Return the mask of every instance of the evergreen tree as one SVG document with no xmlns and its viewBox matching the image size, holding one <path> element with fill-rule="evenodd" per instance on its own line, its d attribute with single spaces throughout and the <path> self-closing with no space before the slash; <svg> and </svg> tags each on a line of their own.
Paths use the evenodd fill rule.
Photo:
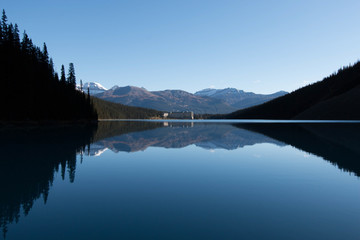
<svg viewBox="0 0 360 240">
<path fill-rule="evenodd" d="M 61 67 L 61 73 L 60 82 L 64 84 L 65 84 L 66 80 L 65 73 L 65 69 L 63 64 Z"/>
<path fill-rule="evenodd" d="M 7 27 L 7 42 L 9 46 L 13 46 L 14 44 L 14 27 L 12 23 Z"/>
<path fill-rule="evenodd" d="M 48 63 L 49 61 L 49 59 L 47 47 L 45 42 L 43 45 L 42 55 L 42 59 L 44 63 Z"/>
<path fill-rule="evenodd" d="M 45 42 L 42 49 L 34 45 L 25 30 L 21 42 L 19 38 L 19 29 L 17 25 L 7 24 L 7 18 L 4 10 L 0 23 L 0 83 L 3 87 L 4 93 L 0 95 L 0 102 L 6 103 L 2 107 L 1 121 L 34 120 L 84 120 L 97 119 L 97 115 L 92 104 L 86 99 L 86 95 L 76 90 L 76 82 L 74 65 L 70 63 L 68 79 L 69 84 L 66 83 L 65 69 L 63 64 L 61 70 L 61 80 L 59 83 L 59 75 L 55 73 L 53 60 L 49 56 Z"/>
<path fill-rule="evenodd" d="M 80 80 L 80 90 L 82 93 L 83 89 L 83 83 L 81 79 Z"/>
<path fill-rule="evenodd" d="M 7 33 L 7 17 L 4 9 L 3 8 L 2 16 L 2 20 L 1 24 L 2 32 L 4 38 L 4 40 Z"/>
<path fill-rule="evenodd" d="M 87 91 L 87 100 L 88 104 L 91 104 L 90 95 L 90 90 L 88 86 Z"/>
<path fill-rule="evenodd" d="M 76 85 L 76 81 L 75 70 L 74 65 L 75 64 L 71 63 L 69 65 L 68 75 L 68 79 L 67 79 L 70 86 L 75 89 Z"/>
<path fill-rule="evenodd" d="M 54 70 L 54 64 L 52 58 L 50 58 L 49 63 L 48 67 L 49 65 L 49 69 L 51 76 L 54 76 L 55 71 Z"/>
<path fill-rule="evenodd" d="M 24 31 L 22 40 L 21 45 L 21 50 L 22 50 L 24 54 L 30 54 L 32 50 L 33 47 L 32 42 L 29 38 L 26 32 L 27 31 Z"/>
<path fill-rule="evenodd" d="M 59 82 L 59 77 L 57 72 L 55 72 L 54 77 L 55 81 L 58 82 Z"/>
<path fill-rule="evenodd" d="M 3 38 L 3 34 L 2 25 L 0 22 L 0 43 L 2 43 Z"/>
<path fill-rule="evenodd" d="M 14 26 L 14 34 L 13 32 L 14 38 L 14 45 L 16 48 L 20 48 L 20 39 L 18 26 L 16 23 Z"/>
</svg>

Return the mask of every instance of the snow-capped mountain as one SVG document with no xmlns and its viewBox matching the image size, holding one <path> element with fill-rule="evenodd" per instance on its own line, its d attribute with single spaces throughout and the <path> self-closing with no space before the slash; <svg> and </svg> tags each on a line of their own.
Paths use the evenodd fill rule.
<svg viewBox="0 0 360 240">
<path fill-rule="evenodd" d="M 242 100 L 256 96 L 261 94 L 257 94 L 250 92 L 244 92 L 243 90 L 239 90 L 234 88 L 227 88 L 223 89 L 206 89 L 196 92 L 195 95 L 201 96 L 205 96 L 213 98 L 221 99 L 231 105 Z"/>
<path fill-rule="evenodd" d="M 206 97 L 197 96 L 188 92 L 180 90 L 149 91 L 143 88 L 132 86 L 127 86 L 125 87 L 114 87 L 109 90 L 99 94 L 96 94 L 95 97 L 109 101 L 126 105 L 154 109 L 169 112 L 193 111 L 195 113 L 228 113 L 238 110 L 230 106 L 222 100 Z"/>
<path fill-rule="evenodd" d="M 185 91 L 179 90 L 147 91 L 146 89 L 133 86 L 120 87 L 116 85 L 109 89 L 107 89 L 99 83 L 93 82 L 88 82 L 83 85 L 83 90 L 86 94 L 89 87 L 90 95 L 109 101 L 124 104 L 130 106 L 142 107 L 171 112 L 182 111 L 192 111 L 199 114 L 207 113 L 214 114 L 223 114 L 260 104 L 275 98 L 286 94 L 287 92 L 282 91 L 271 94 L 258 94 L 251 92 L 246 92 L 235 88 L 215 89 L 210 89 L 210 88 L 199 91 L 194 94 Z M 76 87 L 80 90 L 80 85 Z"/>
<path fill-rule="evenodd" d="M 120 87 L 117 85 L 115 85 L 108 90 L 114 90 Z"/>
<path fill-rule="evenodd" d="M 195 93 L 196 95 L 201 96 L 211 96 L 215 94 L 219 91 L 219 89 L 207 88 L 202 90 L 201 90 Z"/>
<path fill-rule="evenodd" d="M 100 144 L 96 144 L 96 143 L 94 144 L 90 144 L 90 148 L 88 148 L 85 150 L 85 154 L 86 153 L 90 156 L 95 156 L 95 157 L 99 156 L 103 153 L 109 149 Z"/>
<path fill-rule="evenodd" d="M 94 95 L 97 94 L 102 93 L 108 90 L 107 88 L 103 87 L 100 83 L 92 82 L 88 82 L 84 84 L 83 85 L 83 90 L 86 94 L 88 88 L 89 88 L 90 94 L 90 95 Z M 78 89 L 80 89 L 80 86 L 77 86 Z"/>
</svg>

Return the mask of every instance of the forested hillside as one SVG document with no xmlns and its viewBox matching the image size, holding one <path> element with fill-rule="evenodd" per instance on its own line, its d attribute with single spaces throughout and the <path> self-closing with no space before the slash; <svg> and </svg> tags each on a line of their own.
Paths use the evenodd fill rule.
<svg viewBox="0 0 360 240">
<path fill-rule="evenodd" d="M 95 97 L 91 97 L 93 103 L 96 110 L 98 114 L 99 119 L 141 119 L 158 118 L 162 117 L 162 112 L 160 111 L 138 107 L 127 106 L 122 104 L 114 103 L 100 99 Z"/>
<path fill-rule="evenodd" d="M 25 121 L 29 120 L 33 121 L 54 120 L 86 120 L 97 119 L 97 115 L 87 95 L 75 89 L 76 85 L 75 69 L 72 63 L 69 64 L 69 70 L 66 77 L 64 66 L 62 66 L 60 79 L 54 69 L 54 65 L 53 61 L 49 56 L 46 44 L 44 43 L 42 49 L 35 45 L 24 30 L 21 41 L 20 37 L 18 25 L 9 24 L 4 9 L 0 25 L 0 82 L 2 91 L 0 95 L 1 109 L 0 121 Z"/>
<path fill-rule="evenodd" d="M 360 61 L 355 64 L 347 67 L 341 68 L 335 73 L 318 82 L 299 89 L 291 93 L 263 104 L 235 112 L 225 116 L 225 118 L 238 119 L 330 119 L 334 120 L 341 119 L 360 119 Z"/>
</svg>

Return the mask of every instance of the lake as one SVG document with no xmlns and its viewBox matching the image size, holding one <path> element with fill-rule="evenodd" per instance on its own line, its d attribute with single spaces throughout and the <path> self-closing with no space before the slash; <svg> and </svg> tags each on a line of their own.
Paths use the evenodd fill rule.
<svg viewBox="0 0 360 240">
<path fill-rule="evenodd" d="M 0 162 L 0 215 L 1 239 L 213 239 L 360 239 L 360 124 L 343 122 L 309 122 L 183 121 L 102 121 L 96 126 L 80 126 L 14 127 L 0 128 L 0 149 L 2 156 Z"/>
</svg>

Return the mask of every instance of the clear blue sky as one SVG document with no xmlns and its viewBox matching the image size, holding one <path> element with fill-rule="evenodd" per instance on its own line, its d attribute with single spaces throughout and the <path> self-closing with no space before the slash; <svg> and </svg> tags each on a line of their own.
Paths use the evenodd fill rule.
<svg viewBox="0 0 360 240">
<path fill-rule="evenodd" d="M 45 41 L 59 73 L 61 64 L 67 68 L 70 62 L 75 63 L 76 77 L 84 82 L 95 81 L 109 88 L 116 84 L 120 86 L 130 85 L 144 87 L 149 90 L 181 89 L 191 92 L 210 87 L 220 88 L 231 87 L 259 93 L 269 93 L 281 90 L 291 91 L 312 82 L 320 80 L 341 67 L 357 61 L 360 57 L 360 0 L 304 0 L 300 1 L 282 0 L 245 1 L 211 0 L 92 0 L 85 1 L 73 0 L 1 0 L 0 7 L 5 9 L 10 22 L 18 23 L 21 32 L 25 29 L 36 45 L 41 46 Z"/>
</svg>

